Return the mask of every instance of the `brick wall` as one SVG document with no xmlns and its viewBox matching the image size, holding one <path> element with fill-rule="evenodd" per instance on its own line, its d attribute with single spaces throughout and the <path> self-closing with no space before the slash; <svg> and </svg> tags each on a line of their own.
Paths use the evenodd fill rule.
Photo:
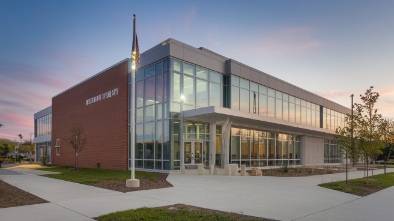
<svg viewBox="0 0 394 221">
<path fill-rule="evenodd" d="M 87 138 L 87 143 L 78 156 L 79 167 L 95 168 L 98 162 L 102 168 L 111 169 L 128 169 L 128 81 L 128 62 L 124 61 L 100 74 L 52 98 L 52 165 L 74 166 L 75 158 L 75 151 L 67 141 L 71 136 L 71 129 L 80 125 L 83 129 L 83 136 Z M 103 93 L 108 92 L 118 87 L 118 94 L 104 99 Z M 97 96 L 101 95 L 101 100 L 86 105 L 86 100 Z M 60 155 L 56 155 L 56 139 L 60 139 Z"/>
</svg>

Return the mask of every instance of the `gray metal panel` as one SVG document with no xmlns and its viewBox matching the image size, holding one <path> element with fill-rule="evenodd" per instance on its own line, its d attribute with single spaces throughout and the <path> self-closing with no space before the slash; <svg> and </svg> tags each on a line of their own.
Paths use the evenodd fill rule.
<svg viewBox="0 0 394 221">
<path fill-rule="evenodd" d="M 268 77 L 268 85 L 267 86 L 273 89 L 276 89 L 276 79 L 271 77 Z"/>
<path fill-rule="evenodd" d="M 256 83 L 260 83 L 260 74 L 256 71 L 252 69 L 250 72 L 250 77 L 251 81 L 255 82 Z"/>
<path fill-rule="evenodd" d="M 224 62 L 229 59 L 223 57 L 223 56 L 212 53 L 211 55 L 210 53 L 210 56 L 211 58 L 221 62 Z"/>
<path fill-rule="evenodd" d="M 241 76 L 241 68 L 239 64 L 234 62 L 235 61 L 231 61 L 231 74 L 238 75 L 236 76 Z"/>
<path fill-rule="evenodd" d="M 42 136 L 36 137 L 33 139 L 33 143 L 34 143 L 50 142 L 51 141 L 51 134 L 47 134 Z"/>
<path fill-rule="evenodd" d="M 268 81 L 268 76 L 264 74 L 260 74 L 260 84 L 263 85 L 268 86 L 269 82 Z"/>
<path fill-rule="evenodd" d="M 282 82 L 283 90 L 284 93 L 290 94 L 290 85 L 286 82 Z"/>
<path fill-rule="evenodd" d="M 223 73 L 225 73 L 225 63 L 223 62 L 212 59 L 211 60 L 211 69 L 218 72 Z"/>
<path fill-rule="evenodd" d="M 195 64 L 201 65 L 199 64 L 198 63 L 198 53 L 195 52 L 186 48 L 184 48 L 184 60 L 189 61 Z"/>
<path fill-rule="evenodd" d="M 296 87 L 295 87 L 291 85 L 289 87 L 289 94 L 293 96 L 295 96 L 296 92 Z"/>
<path fill-rule="evenodd" d="M 295 88 L 295 94 L 294 95 L 299 98 L 303 97 L 302 96 L 302 90 L 298 88 Z"/>
<path fill-rule="evenodd" d="M 139 68 L 141 68 L 153 63 L 164 58 L 169 56 L 170 52 L 170 44 L 168 39 L 160 44 L 146 51 L 140 55 L 140 63 Z"/>
<path fill-rule="evenodd" d="M 301 89 L 300 88 L 301 93 L 301 97 L 300 98 L 305 100 L 309 100 L 307 98 L 307 92 L 305 90 Z"/>
<path fill-rule="evenodd" d="M 241 77 L 245 79 L 250 80 L 250 69 L 247 67 L 241 64 L 240 66 L 241 68 Z"/>
<path fill-rule="evenodd" d="M 170 56 L 181 59 L 182 61 L 184 58 L 183 48 L 182 46 L 177 44 L 172 44 L 174 43 L 170 42 Z"/>
<path fill-rule="evenodd" d="M 284 92 L 284 86 L 282 81 L 278 80 L 276 80 L 276 87 L 278 91 Z"/>
<path fill-rule="evenodd" d="M 321 106 L 323 105 L 323 100 L 325 100 L 321 97 L 316 97 L 316 102 L 315 103 Z"/>
<path fill-rule="evenodd" d="M 211 60 L 210 58 L 206 56 L 201 53 L 197 53 L 197 57 L 198 65 L 200 65 L 204 67 L 207 67 L 207 69 L 210 65 L 210 60 Z"/>
<path fill-rule="evenodd" d="M 306 100 L 308 101 L 312 101 L 312 94 L 306 91 Z"/>
<path fill-rule="evenodd" d="M 47 115 L 51 113 L 52 113 L 52 106 L 50 106 L 34 114 L 34 119 L 38 119 L 39 118 Z"/>
</svg>

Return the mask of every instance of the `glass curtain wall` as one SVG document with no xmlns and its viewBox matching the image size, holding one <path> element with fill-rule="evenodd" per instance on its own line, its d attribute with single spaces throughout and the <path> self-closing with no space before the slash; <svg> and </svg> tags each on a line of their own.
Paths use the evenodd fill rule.
<svg viewBox="0 0 394 221">
<path fill-rule="evenodd" d="M 339 127 L 342 127 L 342 129 L 345 125 L 345 119 L 346 115 L 335 111 L 327 108 L 323 107 L 323 128 L 330 130 L 334 130 Z"/>
<path fill-rule="evenodd" d="M 172 58 L 168 58 L 140 69 L 136 73 L 136 149 L 135 151 L 136 167 L 140 168 L 162 170 L 172 170 L 180 168 L 180 145 L 179 135 L 180 129 L 179 112 L 209 106 L 222 106 L 222 74 L 191 64 Z"/>
<path fill-rule="evenodd" d="M 278 133 L 238 128 L 232 127 L 231 133 L 230 162 L 239 165 L 246 165 L 246 167 L 263 167 L 270 166 L 293 165 L 300 165 L 300 140 L 299 136 Z"/>
<path fill-rule="evenodd" d="M 41 142 L 43 143 L 39 143 L 35 144 L 36 148 L 36 153 L 37 159 L 36 157 L 36 162 L 41 162 L 42 160 L 43 155 L 46 154 L 46 163 L 50 164 L 51 162 L 51 142 Z"/>
<path fill-rule="evenodd" d="M 311 126 L 321 128 L 320 121 L 321 116 L 320 111 L 320 106 L 302 99 L 290 95 L 252 82 L 233 75 L 231 77 L 231 109 L 238 110 L 245 112 L 252 113 L 279 119 Z M 323 117 L 323 128 L 331 130 L 335 130 L 339 126 L 343 126 L 345 114 L 324 108 Z"/>
<path fill-rule="evenodd" d="M 136 141 L 135 156 L 136 168 L 140 168 L 162 170 L 168 170 L 171 168 L 170 159 L 172 159 L 171 142 L 170 137 L 169 133 L 174 130 L 170 130 L 170 123 L 171 119 L 168 113 L 168 90 L 170 66 L 170 59 L 166 59 L 138 70 L 136 74 Z"/>
<path fill-rule="evenodd" d="M 324 142 L 324 163 L 342 163 L 342 157 L 340 147 L 336 140 L 331 140 L 325 139 Z"/>
<path fill-rule="evenodd" d="M 51 132 L 52 126 L 51 128 L 52 122 L 52 115 L 51 113 L 49 114 L 44 116 L 36 119 L 35 121 L 36 125 L 36 130 L 37 130 L 35 134 L 36 138 L 38 136 L 41 136 L 51 134 Z"/>
</svg>

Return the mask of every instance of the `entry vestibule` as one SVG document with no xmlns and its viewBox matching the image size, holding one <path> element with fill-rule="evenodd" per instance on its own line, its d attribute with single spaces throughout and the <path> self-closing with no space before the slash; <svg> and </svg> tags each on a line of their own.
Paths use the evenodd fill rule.
<svg viewBox="0 0 394 221">
<path fill-rule="evenodd" d="M 203 153 L 203 141 L 199 140 L 201 141 L 185 141 L 184 144 L 184 164 L 201 164 L 205 161 L 207 157 L 204 155 L 206 155 L 205 150 Z"/>
</svg>

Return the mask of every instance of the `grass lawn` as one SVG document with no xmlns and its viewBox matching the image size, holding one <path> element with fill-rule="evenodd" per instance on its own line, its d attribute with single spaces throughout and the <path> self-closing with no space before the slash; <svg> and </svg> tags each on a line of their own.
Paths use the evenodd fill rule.
<svg viewBox="0 0 394 221">
<path fill-rule="evenodd" d="M 179 204 L 175 205 L 155 208 L 141 208 L 133 210 L 129 210 L 112 213 L 98 217 L 97 220 L 102 221 L 134 221 L 155 220 L 166 220 L 179 221 L 183 220 L 192 221 L 198 221 L 202 220 L 207 221 L 230 221 L 247 220 L 251 220 L 268 221 L 269 219 L 260 218 L 256 217 L 248 216 L 241 214 L 224 212 L 213 210 L 205 209 L 197 207 Z"/>
<path fill-rule="evenodd" d="M 339 191 L 352 194 L 361 196 L 365 196 L 379 191 L 389 187 L 394 186 L 394 173 L 388 173 L 384 174 L 376 175 L 366 178 L 363 178 L 348 180 L 348 186 L 345 181 L 320 184 L 319 186 Z"/>
<path fill-rule="evenodd" d="M 101 169 L 81 168 L 77 170 L 71 167 L 49 167 L 47 168 L 37 168 L 37 170 L 40 170 L 56 172 L 60 172 L 60 174 L 54 174 L 42 175 L 44 176 L 52 178 L 84 184 L 98 183 L 98 182 L 106 180 L 111 180 L 124 181 L 131 178 L 130 171 L 126 170 L 113 170 Z M 150 179 L 151 181 L 155 182 L 157 179 L 157 173 L 138 171 L 135 172 L 136 179 L 141 179 L 146 177 Z"/>
</svg>

